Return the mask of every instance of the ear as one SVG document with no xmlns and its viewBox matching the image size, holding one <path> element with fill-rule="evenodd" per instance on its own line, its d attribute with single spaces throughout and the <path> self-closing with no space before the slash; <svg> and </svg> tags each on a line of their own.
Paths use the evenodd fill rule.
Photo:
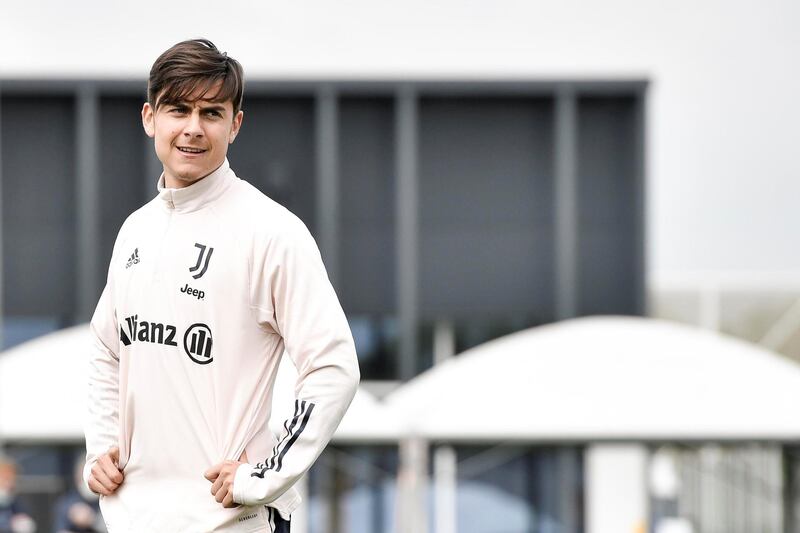
<svg viewBox="0 0 800 533">
<path fill-rule="evenodd" d="M 155 134 L 154 117 L 154 111 L 151 105 L 147 102 L 145 102 L 141 111 L 143 127 L 146 133 L 149 137 L 153 138 Z"/>
<path fill-rule="evenodd" d="M 242 124 L 243 118 L 243 112 L 241 109 L 236 115 L 233 120 L 231 129 L 229 137 L 229 144 L 232 144 L 240 129 Z"/>
</svg>

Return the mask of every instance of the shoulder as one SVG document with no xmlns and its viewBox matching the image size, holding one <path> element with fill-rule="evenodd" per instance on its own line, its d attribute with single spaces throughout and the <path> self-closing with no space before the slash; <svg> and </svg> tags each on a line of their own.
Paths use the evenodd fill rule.
<svg viewBox="0 0 800 533">
<path fill-rule="evenodd" d="M 248 256 L 255 271 L 262 272 L 285 268 L 290 265 L 300 263 L 308 265 L 321 263 L 321 257 L 319 249 L 313 237 L 304 222 L 288 209 L 270 198 L 252 185 L 240 180 L 236 186 L 230 207 L 235 207 L 234 216 L 239 219 L 237 232 L 240 242 L 246 247 Z"/>
<path fill-rule="evenodd" d="M 125 231 L 130 231 L 137 226 L 144 223 L 151 218 L 152 213 L 157 209 L 160 201 L 157 196 L 152 199 L 131 213 L 122 224 L 119 234 L 122 235 Z"/>
<path fill-rule="evenodd" d="M 124 244 L 136 231 L 152 219 L 152 214 L 158 207 L 157 202 L 159 197 L 155 197 L 142 206 L 131 213 L 122 224 L 118 232 L 114 247 L 114 255 L 120 246 Z"/>
<path fill-rule="evenodd" d="M 235 192 L 236 198 L 235 205 L 239 216 L 257 241 L 265 242 L 313 240 L 307 227 L 303 221 L 288 209 L 272 199 L 249 183 L 243 180 L 238 180 Z"/>
</svg>

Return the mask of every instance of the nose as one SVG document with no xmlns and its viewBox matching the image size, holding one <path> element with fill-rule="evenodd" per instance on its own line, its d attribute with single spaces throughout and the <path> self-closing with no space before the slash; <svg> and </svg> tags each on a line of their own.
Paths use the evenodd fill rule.
<svg viewBox="0 0 800 533">
<path fill-rule="evenodd" d="M 189 116 L 185 124 L 184 131 L 184 135 L 191 138 L 203 136 L 203 132 L 201 124 L 201 120 L 199 110 L 195 109 Z"/>
</svg>

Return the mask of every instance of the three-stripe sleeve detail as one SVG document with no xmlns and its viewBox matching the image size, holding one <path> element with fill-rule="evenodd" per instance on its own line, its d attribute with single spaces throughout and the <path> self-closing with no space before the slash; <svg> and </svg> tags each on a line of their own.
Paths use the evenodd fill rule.
<svg viewBox="0 0 800 533">
<path fill-rule="evenodd" d="M 271 470 L 281 471 L 283 458 L 299 437 L 307 425 L 315 405 L 316 404 L 297 399 L 295 402 L 294 416 L 284 422 L 284 428 L 285 432 L 281 440 L 277 443 L 273 449 L 273 454 L 265 463 L 256 465 L 257 470 L 251 472 L 251 477 L 256 477 L 263 478 L 266 471 Z"/>
<path fill-rule="evenodd" d="M 283 458 L 305 428 L 309 420 L 314 407 L 314 403 L 309 403 L 308 407 L 305 412 L 302 422 L 299 428 L 296 433 L 292 436 L 278 457 L 278 461 L 277 468 L 274 469 L 279 472 L 281 470 Z"/>
</svg>

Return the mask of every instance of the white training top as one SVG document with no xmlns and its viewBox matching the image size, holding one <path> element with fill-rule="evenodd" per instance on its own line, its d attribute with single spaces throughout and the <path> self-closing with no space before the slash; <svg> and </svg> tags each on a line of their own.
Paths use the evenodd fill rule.
<svg viewBox="0 0 800 533">
<path fill-rule="evenodd" d="M 133 213 L 123 224 L 114 247 L 106 284 L 91 323 L 94 344 L 91 351 L 85 480 L 98 456 L 117 444 L 125 480 L 113 496 L 101 497 L 101 508 L 110 532 L 251 532 L 268 530 L 266 503 L 287 519 L 301 499 L 292 485 L 309 468 L 327 444 L 355 394 L 359 378 L 357 359 L 348 323 L 326 274 L 317 246 L 301 220 L 236 176 L 226 161 L 214 173 L 183 189 L 165 189 L 161 178 L 158 197 Z M 274 380 L 284 349 L 298 370 L 294 416 L 285 422 L 283 435 L 274 436 L 268 429 Z M 240 466 L 234 480 L 234 500 L 242 506 L 228 510 L 215 501 L 203 472 L 220 461 L 239 459 L 244 451 L 253 463 Z"/>
</svg>

